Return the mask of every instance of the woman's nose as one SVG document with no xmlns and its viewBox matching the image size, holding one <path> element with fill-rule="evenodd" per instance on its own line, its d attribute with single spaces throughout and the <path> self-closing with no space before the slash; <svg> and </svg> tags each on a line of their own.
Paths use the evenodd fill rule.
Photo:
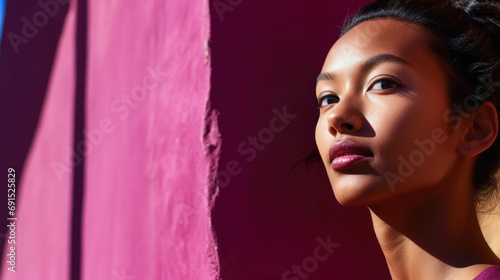
<svg viewBox="0 0 500 280">
<path fill-rule="evenodd" d="M 329 113 L 328 117 L 329 129 L 330 133 L 335 137 L 338 133 L 343 134 L 351 134 L 362 130 L 363 122 L 363 118 L 359 108 L 360 103 L 355 101 L 357 100 L 341 99 Z"/>
</svg>

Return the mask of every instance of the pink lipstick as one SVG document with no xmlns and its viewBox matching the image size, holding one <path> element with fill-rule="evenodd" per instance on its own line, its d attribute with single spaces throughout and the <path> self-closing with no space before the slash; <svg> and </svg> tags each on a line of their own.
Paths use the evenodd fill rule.
<svg viewBox="0 0 500 280">
<path fill-rule="evenodd" d="M 374 156 L 370 149 L 365 148 L 354 142 L 349 140 L 345 140 L 340 142 L 334 142 L 330 148 L 329 153 L 332 168 L 337 171 L 341 170 L 345 170 L 356 166 L 366 161 L 370 158 Z"/>
</svg>

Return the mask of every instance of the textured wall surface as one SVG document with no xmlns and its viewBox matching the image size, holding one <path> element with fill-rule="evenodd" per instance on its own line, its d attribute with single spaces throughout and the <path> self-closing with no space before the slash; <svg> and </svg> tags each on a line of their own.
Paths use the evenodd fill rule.
<svg viewBox="0 0 500 280">
<path fill-rule="evenodd" d="M 71 251 L 72 164 L 68 160 L 70 150 L 77 152 L 76 167 L 85 166 L 82 226 L 81 279 L 216 279 L 219 263 L 223 279 L 294 279 L 297 266 L 311 279 L 387 279 L 385 264 L 374 237 L 366 210 L 344 208 L 337 204 L 324 174 L 319 166 L 291 168 L 314 147 L 313 131 L 316 114 L 312 105 L 315 77 L 347 11 L 356 9 L 359 4 L 337 4 L 324 0 L 312 5 L 305 1 L 168 1 L 126 2 L 89 0 L 88 5 L 88 34 L 85 127 L 85 140 L 73 144 L 73 103 L 75 91 L 75 3 L 68 15 L 36 134 L 28 157 L 19 199 L 19 273 L 3 275 L 20 279 L 69 279 L 70 260 L 75 258 Z M 211 222 L 217 234 L 217 252 L 214 244 Z M 217 173 L 219 187 L 215 190 L 211 184 Z M 211 213 L 212 197 L 217 200 Z M 365 266 L 363 270 L 356 269 L 360 263 Z M 55 172 L 53 163 L 61 164 Z"/>
<path fill-rule="evenodd" d="M 218 261 L 213 242 L 209 207 L 210 171 L 216 164 L 218 140 L 215 119 L 206 112 L 209 91 L 210 61 L 208 49 L 209 30 L 209 10 L 206 1 L 157 1 L 144 2 L 88 1 L 88 31 L 85 127 L 85 139 L 73 144 L 76 49 L 76 1 L 71 3 L 71 9 L 65 22 L 43 107 L 23 172 L 17 173 L 23 178 L 18 197 L 17 258 L 16 273 L 8 272 L 5 262 L 2 267 L 2 279 L 70 279 L 70 262 L 76 258 L 71 251 L 72 168 L 85 164 L 84 196 L 83 200 L 81 273 L 82 279 L 216 279 Z M 23 155 L 15 154 L 11 158 L 23 159 Z M 37 54 L 32 50 L 22 58 Z M 11 99 L 24 105 L 19 97 Z M 27 11 L 19 11 L 19 19 Z M 69 161 L 73 150 L 77 154 Z M 26 62 L 23 67 L 34 67 Z M 37 121 L 35 113 L 30 119 Z"/>
<path fill-rule="evenodd" d="M 87 158 L 86 191 L 84 204 L 83 279 L 109 279 L 115 275 L 126 274 L 141 279 L 214 279 L 209 251 L 213 250 L 208 203 L 208 184 L 210 160 L 205 154 L 203 140 L 205 111 L 209 90 L 209 59 L 205 49 L 209 34 L 208 8 L 205 1 L 136 1 L 124 2 L 95 0 L 89 2 L 89 29 L 87 121 L 88 136 L 95 142 Z"/>
<path fill-rule="evenodd" d="M 336 202 L 322 165 L 313 165 L 308 169 L 303 163 L 292 169 L 293 165 L 310 152 L 314 146 L 314 131 L 317 115 L 313 106 L 316 79 L 328 51 L 335 41 L 346 13 L 356 11 L 365 1 L 331 1 L 279 0 L 275 1 L 253 0 L 236 1 L 211 1 L 212 35 L 211 39 L 212 61 L 211 105 L 220 112 L 219 125 L 223 141 L 218 176 L 220 187 L 212 216 L 218 242 L 222 279 L 321 279 L 389 279 L 385 261 L 374 234 L 367 209 L 342 207 Z"/>
<path fill-rule="evenodd" d="M 347 13 L 353 12 L 369 0 L 343 1 L 318 0 L 314 2 L 303 0 L 192 0 L 108 1 L 88 0 L 85 99 L 85 111 L 80 117 L 85 120 L 84 139 L 73 141 L 79 112 L 75 108 L 76 85 L 82 76 L 76 74 L 82 45 L 77 44 L 79 13 L 76 0 L 69 4 L 58 4 L 58 8 L 27 42 L 15 45 L 3 35 L 0 63 L 0 87 L 5 100 L 0 103 L 3 129 L 16 137 L 3 137 L 1 146 L 7 159 L 1 168 L 15 167 L 19 177 L 16 237 L 16 273 L 7 271 L 5 239 L 0 236 L 4 248 L 1 279 L 71 279 L 71 262 L 81 262 L 81 280 L 161 279 L 170 280 L 216 280 L 220 271 L 223 280 L 286 279 L 390 279 L 385 261 L 375 238 L 367 209 L 341 207 L 336 201 L 322 166 L 298 164 L 314 147 L 314 130 L 317 114 L 313 107 L 315 79 Z M 23 34 L 23 18 L 45 10 L 36 0 L 8 0 L 5 30 Z M 82 216 L 81 241 L 72 230 L 75 182 L 73 169 L 84 167 Z M 74 239 L 81 242 L 82 253 L 72 251 Z M 66 0 L 42 0 L 42 3 L 62 3 Z M 6 213 L 1 210 L 0 221 L 5 222 Z"/>
<path fill-rule="evenodd" d="M 68 4 L 60 4 L 56 13 L 51 13 L 46 22 L 37 21 L 39 26 L 34 25 L 33 16 L 38 13 L 44 12 L 37 0 L 10 0 L 6 2 L 8 11 L 5 17 L 3 37 L 1 42 L 0 67 L 0 91 L 2 98 L 0 105 L 0 126 L 4 136 L 0 141 L 0 162 L 1 170 L 7 170 L 7 168 L 15 168 L 17 177 L 17 187 L 18 195 L 22 190 L 20 184 L 26 160 L 41 114 L 41 110 L 47 93 L 59 40 L 65 21 Z M 0 234 L 4 233 L 7 229 L 6 225 L 7 211 L 7 199 L 0 199 L 0 206 L 4 211 L 0 211 Z M 0 185 L 1 193 L 7 194 L 7 184 Z M 0 235 L 0 243 L 4 249 L 4 236 Z M 73 30 L 67 30 L 67 38 L 72 37 Z M 64 54 L 60 54 L 61 59 L 70 61 L 73 57 L 63 58 Z M 61 130 L 61 137 L 65 136 L 65 132 Z M 6 258 L 2 252 L 2 260 Z"/>
<path fill-rule="evenodd" d="M 1 279 L 68 279 L 70 258 L 70 226 L 71 214 L 72 172 L 54 172 L 53 163 L 57 162 L 65 166 L 71 165 L 69 161 L 73 132 L 74 74 L 74 63 L 75 7 L 73 2 L 68 12 L 54 62 L 37 129 L 23 170 L 15 168 L 18 181 L 22 178 L 21 184 L 17 188 L 17 200 L 15 237 L 15 273 L 7 270 L 8 264 L 5 255 L 2 266 Z M 26 91 L 25 99 L 35 98 L 36 91 Z M 25 56 L 34 49 L 20 49 L 19 56 Z M 5 244 L 4 253 L 10 254 L 10 244 Z M 24 67 L 29 67 L 27 62 Z M 61 170 L 69 170 L 65 167 Z"/>
</svg>

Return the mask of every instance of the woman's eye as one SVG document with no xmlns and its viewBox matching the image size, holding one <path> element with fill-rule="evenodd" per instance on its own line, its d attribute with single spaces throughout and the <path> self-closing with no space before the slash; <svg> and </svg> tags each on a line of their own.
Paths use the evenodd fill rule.
<svg viewBox="0 0 500 280">
<path fill-rule="evenodd" d="M 338 103 L 339 99 L 339 97 L 335 95 L 326 95 L 328 96 L 324 96 L 320 98 L 319 97 L 318 104 L 319 108 L 321 108 L 327 106 L 331 104 Z"/>
<path fill-rule="evenodd" d="M 371 88 L 373 90 L 380 90 L 391 89 L 399 87 L 399 84 L 391 80 L 383 79 L 385 80 L 380 80 L 373 84 Z"/>
</svg>

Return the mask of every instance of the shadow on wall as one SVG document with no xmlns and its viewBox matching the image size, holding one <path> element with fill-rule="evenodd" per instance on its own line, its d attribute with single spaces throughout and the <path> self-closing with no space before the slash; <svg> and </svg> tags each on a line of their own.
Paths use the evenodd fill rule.
<svg viewBox="0 0 500 280">
<path fill-rule="evenodd" d="M 212 29 L 211 47 L 212 55 L 211 103 L 213 109 L 219 112 L 219 127 L 223 142 L 218 174 L 219 192 L 212 213 L 212 221 L 217 237 L 222 279 L 390 279 L 385 261 L 376 241 L 367 210 L 363 208 L 345 208 L 337 203 L 322 167 L 318 164 L 308 168 L 302 164 L 292 170 L 292 166 L 314 148 L 314 128 L 317 116 L 313 106 L 315 80 L 329 49 L 336 39 L 346 13 L 355 11 L 368 1 L 316 1 L 313 5 L 305 0 L 275 1 L 216 0 L 210 2 Z"/>
<path fill-rule="evenodd" d="M 7 134 L 1 139 L 2 171 L 13 167 L 18 175 L 23 174 L 24 163 L 38 123 L 40 113 L 45 96 L 59 39 L 68 9 L 68 0 L 58 0 L 48 5 L 49 1 L 26 0 L 24 1 L 10 0 L 8 1 L 0 1 L 0 6 L 5 2 L 8 9 L 4 19 L 0 52 L 0 86 L 2 97 L 0 111 L 1 129 Z M 0 247 L 3 251 L 6 228 L 7 211 L 0 211 L 0 220 L 2 224 L 0 235 Z M 7 199 L 1 201 L 2 209 L 7 209 Z M 20 181 L 18 177 L 16 182 L 18 194 L 20 191 Z M 2 192 L 7 194 L 7 185 L 2 185 Z M 6 256 L 2 253 L 4 260 Z"/>
</svg>

